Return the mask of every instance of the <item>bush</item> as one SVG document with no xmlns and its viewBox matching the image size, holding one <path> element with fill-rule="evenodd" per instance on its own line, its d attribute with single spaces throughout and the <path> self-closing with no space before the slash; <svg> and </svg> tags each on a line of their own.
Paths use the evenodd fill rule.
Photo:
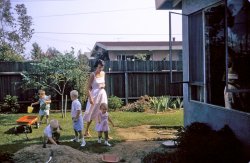
<svg viewBox="0 0 250 163">
<path fill-rule="evenodd" d="M 174 109 L 181 108 L 183 108 L 183 99 L 180 97 L 175 97 L 177 98 L 173 99 L 171 105 L 170 103 L 171 106 L 170 107 Z"/>
<path fill-rule="evenodd" d="M 18 103 L 18 97 L 16 96 L 6 95 L 4 99 L 4 102 L 2 106 L 1 107 L 1 112 L 8 112 L 17 113 L 19 111 L 20 107 L 20 105 Z"/>
<path fill-rule="evenodd" d="M 172 105 L 173 102 L 171 101 L 173 101 L 171 97 L 169 96 L 162 96 L 158 98 L 156 97 L 152 97 L 150 100 L 151 105 L 151 109 L 155 111 L 155 113 L 160 112 L 166 112 L 164 111 L 169 110 Z"/>
<path fill-rule="evenodd" d="M 0 152 L 0 158 L 1 162 L 10 163 L 14 163 L 13 158 L 14 155 L 8 152 Z"/>
<path fill-rule="evenodd" d="M 221 130 L 217 131 L 212 130 L 207 124 L 195 122 L 188 126 L 183 130 L 179 132 L 179 136 L 177 140 L 178 147 L 175 152 L 168 153 L 163 151 L 162 153 L 156 152 L 150 153 L 141 160 L 144 163 L 171 162 L 172 163 L 245 163 L 249 161 L 246 155 L 244 155 L 243 146 L 239 140 L 236 137 L 230 128 L 226 124 Z"/>
<path fill-rule="evenodd" d="M 146 95 L 145 96 L 141 96 L 138 100 L 133 103 L 128 104 L 125 106 L 124 106 L 120 109 L 121 111 L 136 112 L 144 112 L 150 109 L 150 97 Z"/>
<path fill-rule="evenodd" d="M 115 96 L 111 96 L 108 100 L 108 106 L 110 111 L 116 111 L 116 110 L 121 108 L 123 104 L 123 102 L 119 97 Z"/>
</svg>

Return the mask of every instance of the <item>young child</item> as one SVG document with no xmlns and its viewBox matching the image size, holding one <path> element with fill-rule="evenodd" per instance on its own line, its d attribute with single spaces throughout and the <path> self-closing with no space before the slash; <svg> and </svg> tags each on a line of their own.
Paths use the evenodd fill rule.
<svg viewBox="0 0 250 163">
<path fill-rule="evenodd" d="M 39 90 L 39 100 L 36 102 L 31 104 L 31 106 L 35 105 L 40 104 L 39 117 L 40 115 L 39 122 L 41 125 L 42 121 L 42 120 L 45 115 L 46 117 L 46 124 L 48 124 L 49 112 L 50 108 L 51 98 L 50 96 L 45 95 L 45 91 L 43 90 Z"/>
<path fill-rule="evenodd" d="M 75 138 L 71 140 L 75 142 L 79 142 L 79 137 L 81 141 L 81 147 L 83 147 L 87 144 L 86 143 L 84 139 L 82 131 L 83 131 L 83 119 L 81 107 L 81 104 L 78 99 L 78 91 L 74 90 L 70 92 L 70 96 L 72 101 L 71 110 L 71 114 L 73 122 L 73 127 L 75 134 Z"/>
<path fill-rule="evenodd" d="M 49 125 L 44 129 L 44 136 L 43 147 L 46 148 L 46 143 L 49 143 L 57 145 L 59 143 L 60 133 L 61 128 L 59 124 L 58 120 L 54 119 L 52 120 L 51 120 Z"/>
<path fill-rule="evenodd" d="M 101 143 L 102 133 L 103 132 L 104 132 L 105 140 L 104 144 L 108 146 L 110 146 L 112 145 L 108 143 L 108 131 L 110 130 L 108 124 L 108 120 L 112 125 L 114 128 L 114 125 L 108 114 L 107 109 L 108 111 L 108 107 L 106 103 L 101 103 L 100 108 L 100 112 L 98 114 L 98 123 L 96 125 L 96 130 L 98 133 L 98 143 Z"/>
</svg>

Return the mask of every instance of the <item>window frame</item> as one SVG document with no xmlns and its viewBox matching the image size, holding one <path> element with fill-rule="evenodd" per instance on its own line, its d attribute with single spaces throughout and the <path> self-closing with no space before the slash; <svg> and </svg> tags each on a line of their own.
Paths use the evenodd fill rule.
<svg viewBox="0 0 250 163">
<path fill-rule="evenodd" d="M 188 81 L 173 81 L 173 66 L 172 51 L 172 41 L 173 43 L 172 38 L 172 23 L 171 19 L 172 21 L 171 16 L 173 14 L 180 15 L 188 17 L 189 16 L 184 14 L 171 11 L 169 11 L 169 60 L 170 66 L 169 64 L 170 68 L 170 84 L 188 83 L 190 82 Z M 183 54 L 183 49 L 182 51 L 182 56 Z"/>
</svg>

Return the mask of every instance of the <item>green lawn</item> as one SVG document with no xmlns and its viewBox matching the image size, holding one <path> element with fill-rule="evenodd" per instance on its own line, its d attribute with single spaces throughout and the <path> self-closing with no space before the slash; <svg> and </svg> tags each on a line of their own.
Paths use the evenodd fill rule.
<svg viewBox="0 0 250 163">
<path fill-rule="evenodd" d="M 124 128 L 142 125 L 153 125 L 176 126 L 183 126 L 183 110 L 178 110 L 176 111 L 157 114 L 145 113 L 120 112 L 110 112 L 110 116 L 112 119 L 116 127 Z M 4 133 L 12 128 L 16 126 L 16 120 L 20 117 L 28 114 L 0 114 L 0 134 L 1 132 L 0 141 L 0 152 L 7 151 L 12 153 L 26 146 L 33 144 L 41 144 L 42 140 L 43 131 L 46 125 L 42 124 L 40 128 L 36 130 L 35 126 L 31 128 L 33 128 L 33 132 L 28 134 L 29 141 L 26 139 L 25 134 L 21 134 L 17 135 Z M 95 125 L 94 122 L 91 126 L 91 130 L 92 138 L 86 139 L 88 144 L 86 148 L 82 149 L 79 148 L 79 144 L 77 144 L 67 141 L 74 137 L 74 133 L 72 127 L 72 122 L 70 117 L 70 113 L 67 113 L 67 118 L 61 118 L 61 113 L 51 113 L 50 119 L 58 119 L 63 129 L 60 140 L 63 140 L 62 144 L 68 145 L 74 148 L 82 150 L 86 150 L 96 152 L 103 152 L 109 148 L 96 145 L 96 140 L 97 134 L 94 130 Z M 116 135 L 116 129 L 111 127 L 111 133 L 110 135 L 114 138 L 111 143 L 116 143 L 123 140 Z"/>
</svg>

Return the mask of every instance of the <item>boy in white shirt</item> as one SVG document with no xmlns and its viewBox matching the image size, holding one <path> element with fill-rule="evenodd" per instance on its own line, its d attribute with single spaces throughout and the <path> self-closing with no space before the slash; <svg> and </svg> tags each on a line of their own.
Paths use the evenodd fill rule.
<svg viewBox="0 0 250 163">
<path fill-rule="evenodd" d="M 81 107 L 81 104 L 78 99 L 78 91 L 74 90 L 70 92 L 70 96 L 72 101 L 71 110 L 71 114 L 73 123 L 73 127 L 75 134 L 75 138 L 71 140 L 75 142 L 79 142 L 79 137 L 81 141 L 81 147 L 83 147 L 87 144 L 86 143 L 84 139 L 82 131 L 83 131 L 83 119 Z"/>
</svg>

